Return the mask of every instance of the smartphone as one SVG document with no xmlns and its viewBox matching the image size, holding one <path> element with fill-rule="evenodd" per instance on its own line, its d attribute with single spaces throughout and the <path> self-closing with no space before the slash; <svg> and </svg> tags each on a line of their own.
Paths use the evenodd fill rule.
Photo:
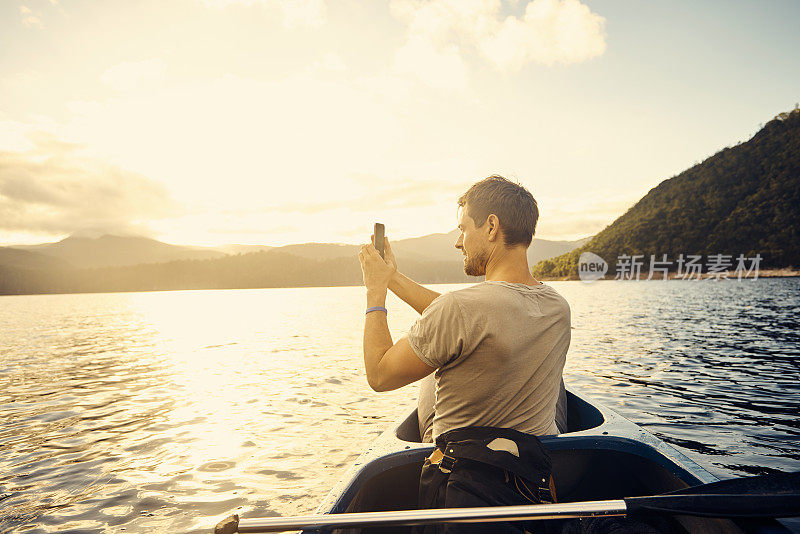
<svg viewBox="0 0 800 534">
<path fill-rule="evenodd" d="M 384 257 L 385 239 L 385 226 L 380 223 L 375 223 L 374 228 L 374 245 L 380 254 L 382 258 Z"/>
</svg>

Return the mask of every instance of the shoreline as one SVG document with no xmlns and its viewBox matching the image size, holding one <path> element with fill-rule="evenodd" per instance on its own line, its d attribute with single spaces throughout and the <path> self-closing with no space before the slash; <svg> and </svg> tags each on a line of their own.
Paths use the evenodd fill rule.
<svg viewBox="0 0 800 534">
<path fill-rule="evenodd" d="M 95 294 L 118 293 L 139 293 L 177 291 L 209 291 L 263 289 L 306 289 L 336 287 L 363 287 L 363 284 L 343 284 L 341 285 L 315 285 L 244 287 L 180 287 L 136 290 L 132 289 L 123 289 L 103 291 L 77 291 L 22 293 L 0 293 L 0 297 L 44 295 Z M 800 270 L 787 268 L 780 269 L 765 269 L 759 270 L 757 278 L 787 278 L 800 277 Z M 564 281 L 582 281 L 575 275 L 574 277 L 537 277 L 536 279 L 543 282 Z M 694 278 L 685 280 L 678 277 L 673 273 L 669 273 L 668 280 L 689 281 L 698 281 L 715 278 L 703 272 L 701 279 Z M 481 279 L 477 281 L 433 282 L 419 282 L 423 285 L 448 284 L 480 283 Z M 606 275 L 606 277 L 594 281 L 614 281 L 613 275 Z M 639 280 L 625 280 L 628 281 L 646 281 L 647 273 L 643 273 Z M 653 277 L 652 281 L 663 281 L 663 276 L 659 275 Z M 738 281 L 737 276 L 730 276 L 726 279 L 720 280 Z M 752 273 L 748 276 L 743 276 L 742 279 L 757 279 Z"/>
</svg>

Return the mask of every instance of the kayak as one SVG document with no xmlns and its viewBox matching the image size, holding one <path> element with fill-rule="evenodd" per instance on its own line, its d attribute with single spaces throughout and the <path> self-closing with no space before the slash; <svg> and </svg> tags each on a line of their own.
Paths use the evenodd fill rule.
<svg viewBox="0 0 800 534">
<path fill-rule="evenodd" d="M 558 503 L 608 500 L 665 493 L 696 485 L 714 482 L 718 479 L 680 452 L 632 422 L 571 387 L 567 394 L 568 432 L 539 438 L 551 454 Z M 382 434 L 362 454 L 316 509 L 317 514 L 404 510 L 416 509 L 420 469 L 425 459 L 433 450 L 433 444 L 421 443 L 416 407 L 409 414 Z M 669 528 L 676 532 L 788 533 L 792 531 L 774 519 L 722 519 L 677 515 L 668 517 Z M 363 533 L 407 532 L 409 527 L 366 527 Z"/>
</svg>

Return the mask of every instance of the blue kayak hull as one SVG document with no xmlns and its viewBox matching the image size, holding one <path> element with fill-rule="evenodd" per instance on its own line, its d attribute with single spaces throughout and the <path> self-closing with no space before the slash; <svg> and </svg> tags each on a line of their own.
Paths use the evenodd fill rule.
<svg viewBox="0 0 800 534">
<path fill-rule="evenodd" d="M 556 490 L 559 502 L 617 499 L 624 497 L 658 494 L 700 484 L 713 482 L 718 479 L 671 446 L 620 415 L 570 388 L 568 395 L 568 431 L 564 434 L 541 437 L 541 441 L 551 453 Z M 334 513 L 410 509 L 417 508 L 418 477 L 423 460 L 433 451 L 433 445 L 420 442 L 416 409 L 403 420 L 382 434 L 359 458 L 318 507 L 317 513 Z M 676 532 L 723 532 L 786 533 L 791 532 L 775 520 L 729 520 L 676 516 L 670 520 Z M 364 533 L 407 532 L 402 527 L 364 529 Z"/>
</svg>

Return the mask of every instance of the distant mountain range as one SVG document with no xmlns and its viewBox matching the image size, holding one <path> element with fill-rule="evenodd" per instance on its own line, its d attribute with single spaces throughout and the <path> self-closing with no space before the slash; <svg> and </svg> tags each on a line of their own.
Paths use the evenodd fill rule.
<svg viewBox="0 0 800 534">
<path fill-rule="evenodd" d="M 189 259 L 214 259 L 228 255 L 220 250 L 206 248 L 171 245 L 150 238 L 131 236 L 102 235 L 96 238 L 70 236 L 56 243 L 10 247 L 62 260 L 77 268 L 87 268 L 121 266 L 145 263 L 159 263 Z"/>
<path fill-rule="evenodd" d="M 0 267 L 20 269 L 57 269 L 72 268 L 71 264 L 65 260 L 48 255 L 9 247 L 0 247 Z"/>
<path fill-rule="evenodd" d="M 459 235 L 459 230 L 454 230 L 449 233 L 441 233 L 431 234 L 421 237 L 390 241 L 400 264 L 407 259 L 419 262 L 454 262 L 461 265 L 463 261 L 462 253 L 454 247 Z M 271 249 L 276 252 L 282 252 L 309 259 L 329 259 L 353 257 L 357 257 L 360 245 L 333 244 L 327 243 L 309 243 L 288 245 Z M 544 259 L 551 258 L 572 250 L 587 242 L 589 238 L 584 238 L 573 241 L 554 241 L 535 239 L 528 251 L 529 264 L 533 265 Z"/>
<path fill-rule="evenodd" d="M 357 258 L 359 245 L 324 243 L 295 244 L 278 247 L 251 245 L 229 245 L 213 248 L 172 245 L 144 237 L 103 235 L 94 238 L 73 236 L 55 243 L 0 248 L 0 294 L 126 291 L 182 289 L 357 285 L 361 283 L 361 273 Z M 478 280 L 464 275 L 462 255 L 454 246 L 459 230 L 445 234 L 436 234 L 391 242 L 402 272 L 423 283 L 458 283 Z M 587 239 L 573 241 L 551 241 L 535 239 L 528 253 L 530 264 L 564 253 L 582 245 Z"/>
<path fill-rule="evenodd" d="M 739 254 L 749 259 L 761 255 L 760 267 L 784 268 L 800 266 L 800 109 L 782 113 L 768 123 L 748 141 L 723 150 L 674 177 L 663 181 L 614 222 L 583 245 L 563 255 L 542 261 L 533 267 L 535 277 L 577 278 L 578 257 L 584 252 L 591 252 L 603 258 L 609 265 L 609 276 L 614 276 L 616 263 L 622 256 L 642 255 L 644 270 L 649 268 L 651 254 L 659 261 L 665 254 L 673 269 L 677 269 L 676 260 L 682 255 L 701 255 L 706 262 L 709 256 L 731 256 L 733 271 Z"/>
</svg>

